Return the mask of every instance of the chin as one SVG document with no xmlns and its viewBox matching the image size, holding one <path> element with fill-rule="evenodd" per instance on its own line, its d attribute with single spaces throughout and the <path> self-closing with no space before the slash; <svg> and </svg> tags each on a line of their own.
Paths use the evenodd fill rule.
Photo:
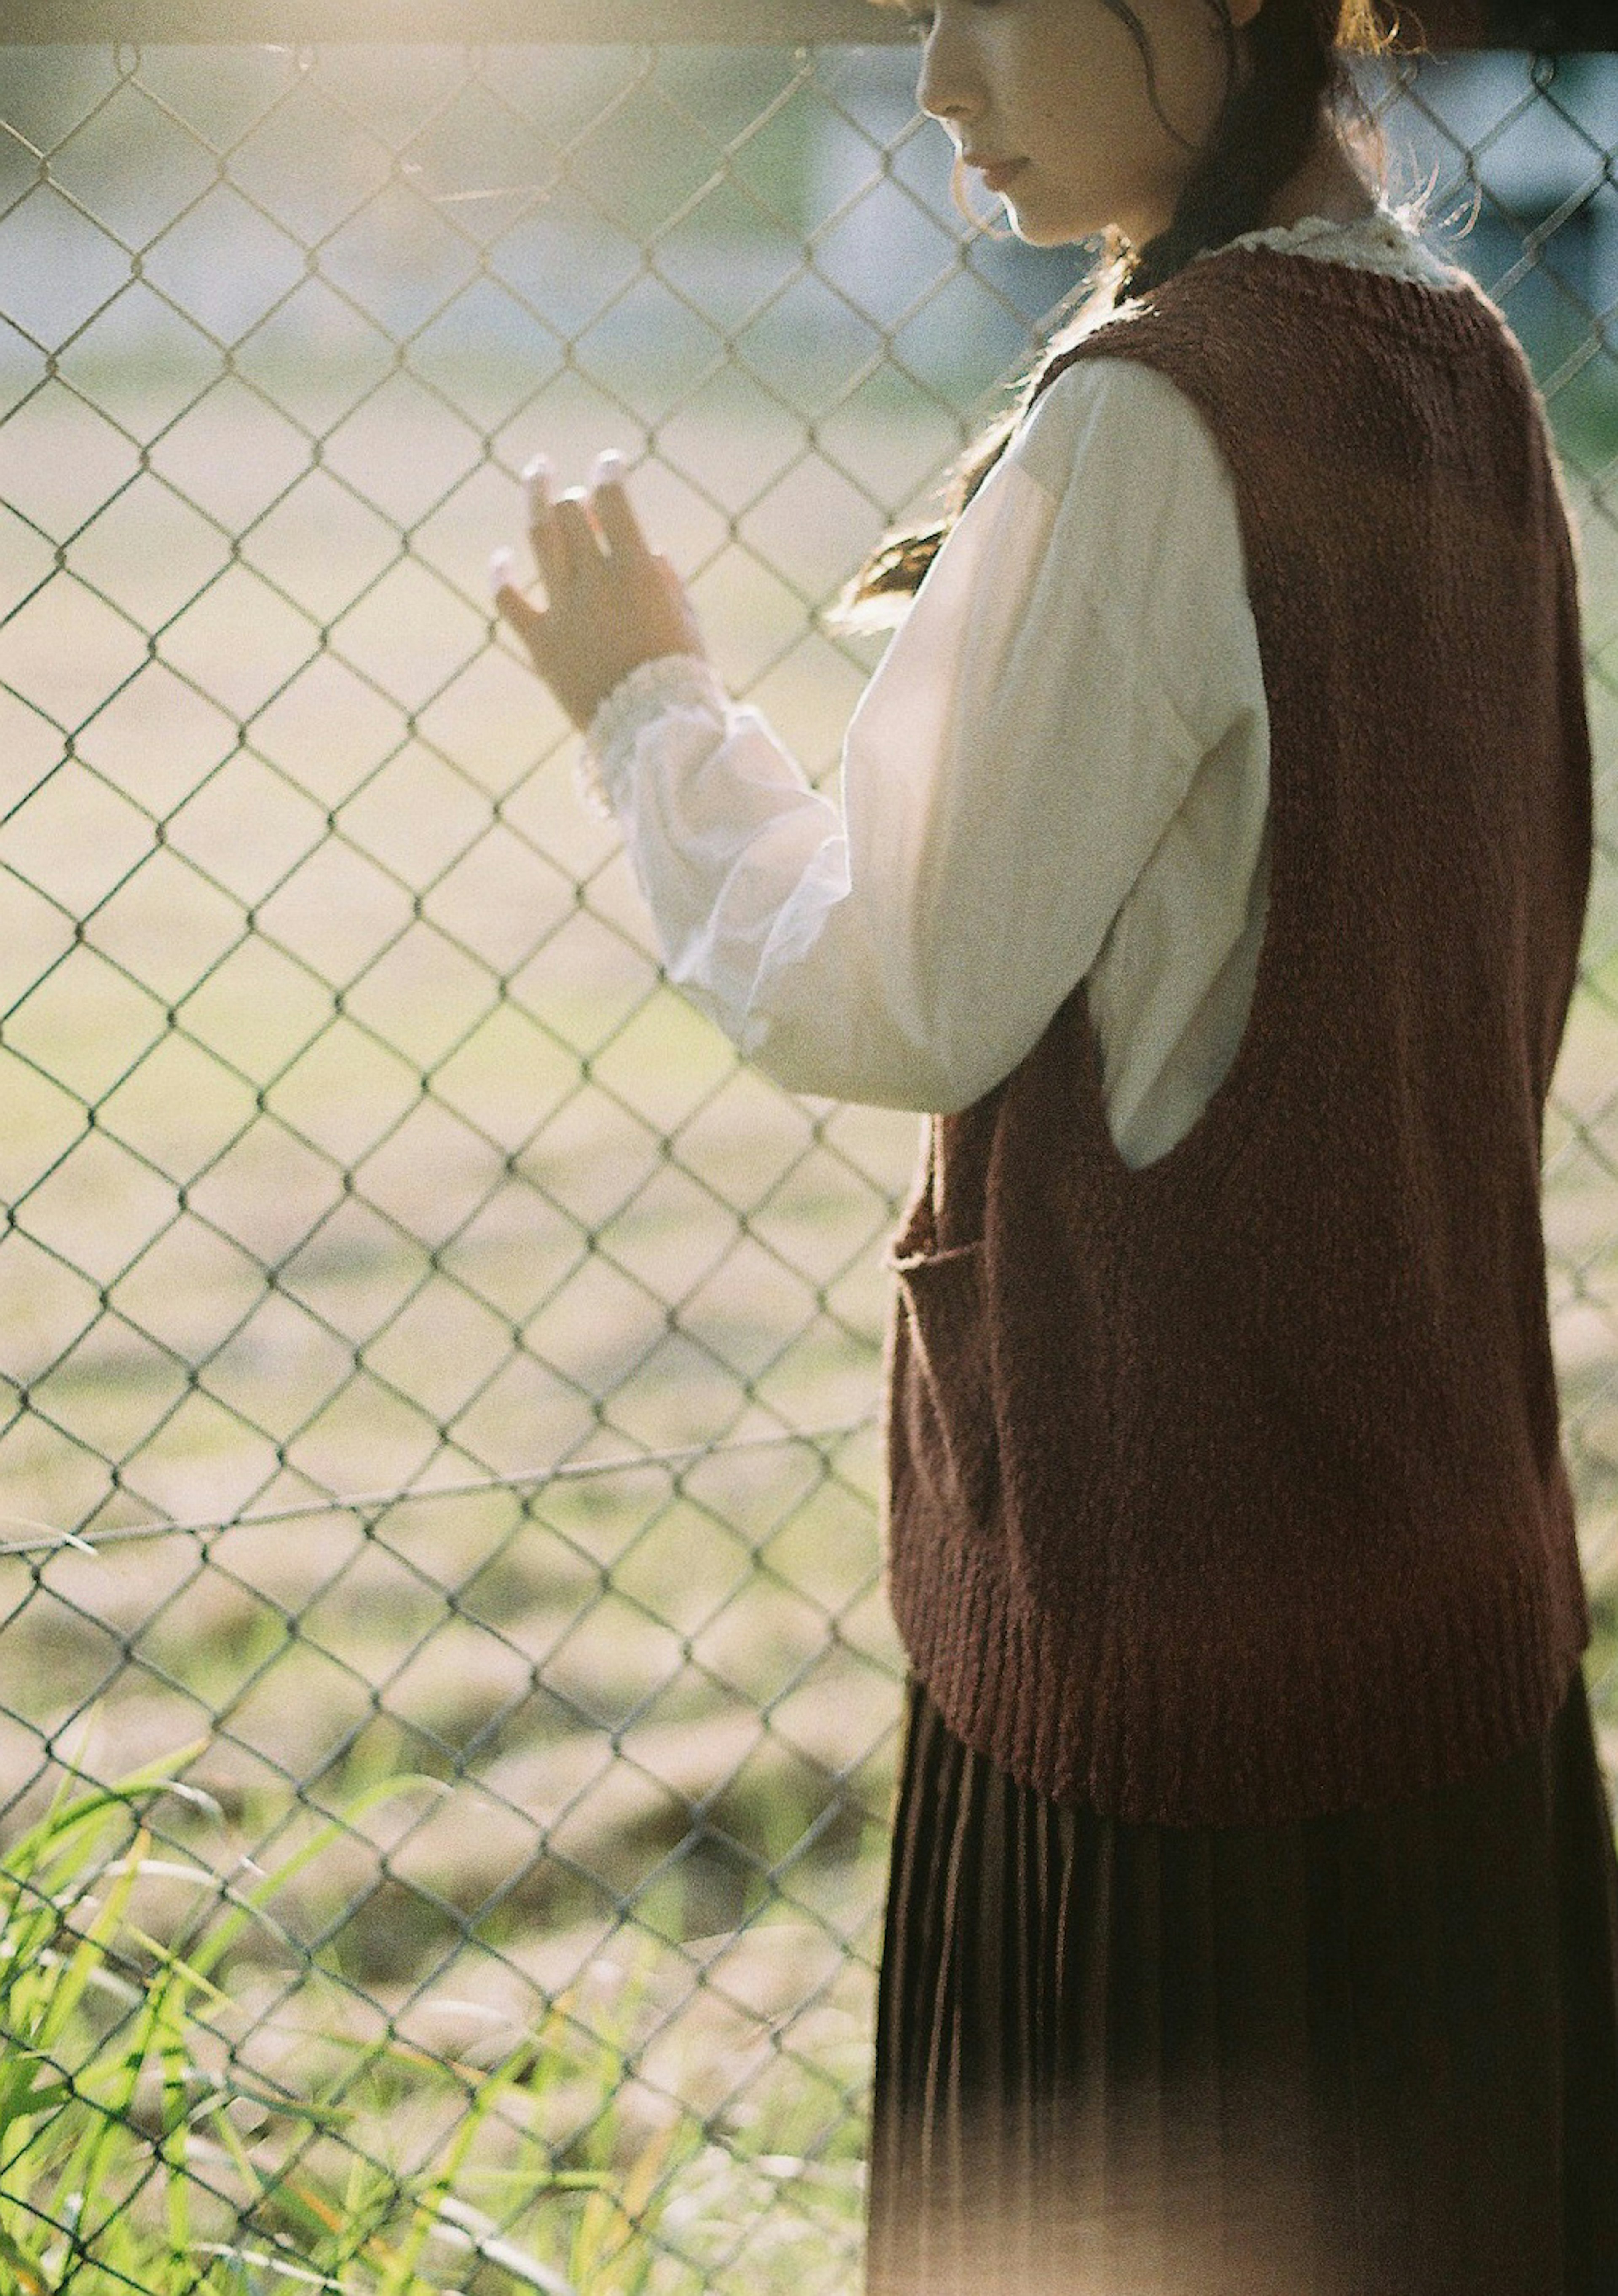
<svg viewBox="0 0 1618 2296">
<path fill-rule="evenodd" d="M 1098 226 L 1058 223 L 1009 207 L 1008 218 L 1014 234 L 1026 244 L 1042 248 L 1079 244 L 1098 235 Z"/>
<path fill-rule="evenodd" d="M 1002 195 L 1009 222 L 1015 235 L 1027 245 L 1042 248 L 1079 244 L 1097 238 L 1110 226 L 1093 217 L 1055 215 L 1048 209 L 1042 212 L 1036 199 L 1023 201 Z"/>
</svg>

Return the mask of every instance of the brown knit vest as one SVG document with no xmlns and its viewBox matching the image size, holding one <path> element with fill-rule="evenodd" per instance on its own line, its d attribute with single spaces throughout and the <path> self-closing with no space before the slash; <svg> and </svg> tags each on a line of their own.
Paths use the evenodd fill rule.
<svg viewBox="0 0 1618 2296">
<path fill-rule="evenodd" d="M 1271 719 L 1272 854 L 1269 918 L 1249 1024 L 1233 1068 L 1189 1134 L 1157 1162 L 1132 1173 L 1112 1143 L 1083 984 L 1017 1070 L 973 1108 L 933 1123 L 930 1158 L 893 1255 L 899 1283 L 890 1342 L 888 1590 L 904 1647 L 953 1733 L 1023 1784 L 1134 1822 L 1278 1823 L 1410 1796 L 1487 1768 L 1549 1724 L 1589 1635 L 1549 1341 L 1540 1202 L 1541 1117 L 1573 983 L 1591 860 L 1591 783 L 1573 544 L 1540 403 L 1521 353 L 1487 299 L 1259 248 L 1206 258 L 1069 354 L 1141 361 L 1176 383 L 1204 415 L 1233 472 Z"/>
</svg>

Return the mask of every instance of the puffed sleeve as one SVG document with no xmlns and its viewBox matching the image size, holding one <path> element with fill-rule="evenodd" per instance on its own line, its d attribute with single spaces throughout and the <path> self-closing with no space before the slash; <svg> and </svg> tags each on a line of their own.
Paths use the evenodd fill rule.
<svg viewBox="0 0 1618 2296">
<path fill-rule="evenodd" d="M 1189 401 L 1148 368 L 1111 359 L 1078 363 L 1046 392 L 940 554 L 850 722 L 838 804 L 814 791 L 757 712 L 733 704 L 707 667 L 683 656 L 642 667 L 609 701 L 590 735 L 603 788 L 622 824 L 670 974 L 760 1066 L 791 1090 L 937 1113 L 967 1106 L 1016 1067 L 1092 964 L 1131 889 L 1236 715 L 1249 707 L 1250 624 L 1233 490 L 1219 451 Z"/>
</svg>

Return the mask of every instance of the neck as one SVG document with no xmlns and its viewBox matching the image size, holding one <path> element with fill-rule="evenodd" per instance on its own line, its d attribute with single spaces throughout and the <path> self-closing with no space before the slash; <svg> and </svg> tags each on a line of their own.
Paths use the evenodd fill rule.
<svg viewBox="0 0 1618 2296">
<path fill-rule="evenodd" d="M 1337 137 L 1334 135 L 1325 137 L 1271 203 L 1265 218 L 1267 226 L 1288 226 L 1312 216 L 1344 224 L 1359 222 L 1376 211 L 1376 195 Z"/>
</svg>

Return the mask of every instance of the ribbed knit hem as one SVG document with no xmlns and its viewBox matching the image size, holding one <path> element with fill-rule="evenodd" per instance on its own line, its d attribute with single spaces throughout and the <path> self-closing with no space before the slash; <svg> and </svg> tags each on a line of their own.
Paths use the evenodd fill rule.
<svg viewBox="0 0 1618 2296">
<path fill-rule="evenodd" d="M 1217 1825 L 1279 1824 L 1394 1802 L 1475 1776 L 1542 1732 L 1560 1709 L 1590 1629 L 1571 1521 L 1540 1582 L 1508 1589 L 1488 1609 L 1459 1580 L 1444 1611 L 1423 1619 L 1390 1614 L 1347 1649 L 1339 1624 L 1299 1617 L 1279 1586 L 1274 1630 L 1239 1672 L 1207 1644 L 1170 1667 L 1151 1646 L 1069 1628 L 1029 1608 L 979 1555 L 912 1535 L 888 1565 L 889 1601 L 904 1650 L 952 1734 L 1024 1787 L 1132 1823 Z"/>
</svg>

